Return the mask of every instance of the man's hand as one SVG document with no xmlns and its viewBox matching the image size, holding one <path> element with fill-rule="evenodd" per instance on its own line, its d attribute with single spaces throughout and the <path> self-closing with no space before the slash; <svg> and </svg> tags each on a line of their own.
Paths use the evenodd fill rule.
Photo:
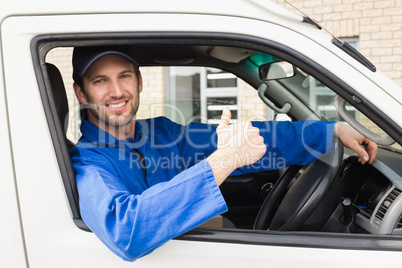
<svg viewBox="0 0 402 268">
<path fill-rule="evenodd" d="M 358 154 L 359 158 L 359 162 L 363 164 L 367 163 L 371 164 L 374 160 L 376 156 L 378 148 L 377 144 L 368 139 L 351 127 L 347 125 L 336 123 L 334 133 L 338 137 L 339 137 L 343 144 L 347 147 L 353 150 Z"/>
<path fill-rule="evenodd" d="M 218 184 L 220 184 L 236 169 L 242 166 L 253 164 L 261 158 L 265 153 L 267 149 L 262 136 L 259 135 L 259 129 L 252 126 L 250 122 L 248 121 L 244 123 L 234 124 L 230 125 L 231 113 L 228 107 L 225 107 L 222 113 L 221 121 L 217 128 L 218 142 L 217 150 L 206 159 L 210 165 Z"/>
</svg>

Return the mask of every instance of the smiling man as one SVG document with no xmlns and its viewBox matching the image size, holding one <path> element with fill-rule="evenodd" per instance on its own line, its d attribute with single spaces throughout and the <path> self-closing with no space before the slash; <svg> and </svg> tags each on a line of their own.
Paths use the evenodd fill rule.
<svg viewBox="0 0 402 268">
<path fill-rule="evenodd" d="M 138 65 L 130 49 L 123 47 L 80 47 L 73 50 L 73 66 L 74 89 L 79 102 L 86 108 L 81 127 L 82 137 L 70 153 L 76 175 L 81 215 L 85 223 L 103 242 L 112 251 L 123 259 L 132 261 L 148 254 L 171 239 L 198 226 L 208 220 L 226 211 L 227 207 L 218 187 L 230 174 L 239 174 L 279 168 L 295 164 L 304 165 L 317 159 L 310 151 L 328 153 L 334 135 L 339 136 L 343 143 L 357 152 L 362 163 L 372 162 L 376 156 L 377 146 L 349 127 L 337 125 L 333 122 L 315 122 L 310 124 L 283 122 L 251 122 L 229 125 L 231 115 L 228 108 L 224 109 L 219 127 L 196 123 L 183 126 L 162 117 L 143 120 L 136 120 L 142 86 L 142 80 Z M 281 167 L 274 165 L 264 165 L 264 163 L 281 163 Z M 262 161 L 274 156 L 277 161 Z M 158 165 L 167 161 L 172 164 Z"/>
</svg>

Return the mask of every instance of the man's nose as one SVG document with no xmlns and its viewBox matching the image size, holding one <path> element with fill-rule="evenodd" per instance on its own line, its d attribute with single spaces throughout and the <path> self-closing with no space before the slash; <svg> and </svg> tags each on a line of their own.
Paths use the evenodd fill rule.
<svg viewBox="0 0 402 268">
<path fill-rule="evenodd" d="M 119 97 L 123 95 L 122 85 L 121 85 L 117 79 L 111 79 L 109 85 L 109 95 L 112 97 Z"/>
</svg>

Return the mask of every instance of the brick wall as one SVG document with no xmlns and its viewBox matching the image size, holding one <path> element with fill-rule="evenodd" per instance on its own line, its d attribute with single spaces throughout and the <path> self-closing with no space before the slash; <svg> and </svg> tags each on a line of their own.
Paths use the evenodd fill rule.
<svg viewBox="0 0 402 268">
<path fill-rule="evenodd" d="M 238 86 L 239 90 L 238 103 L 241 110 L 242 111 L 241 116 L 241 121 L 252 120 L 256 121 L 261 120 L 272 120 L 272 118 L 267 118 L 267 107 L 261 100 L 258 95 L 258 91 L 252 87 L 242 80 L 239 79 Z"/>
<path fill-rule="evenodd" d="M 163 105 L 166 99 L 166 72 L 164 67 L 142 67 L 140 68 L 143 80 L 143 90 L 140 95 L 140 106 L 137 115 L 138 118 L 147 118 L 159 116 L 165 116 L 166 112 Z"/>
</svg>

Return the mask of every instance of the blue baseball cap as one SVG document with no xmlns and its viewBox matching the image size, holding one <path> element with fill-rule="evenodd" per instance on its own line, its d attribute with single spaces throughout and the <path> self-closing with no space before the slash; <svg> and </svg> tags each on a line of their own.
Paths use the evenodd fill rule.
<svg viewBox="0 0 402 268">
<path fill-rule="evenodd" d="M 76 83 L 80 77 L 82 78 L 88 69 L 95 61 L 104 56 L 112 54 L 119 55 L 124 57 L 133 63 L 138 67 L 138 64 L 135 60 L 132 50 L 128 47 L 122 46 L 99 46 L 95 47 L 75 47 L 73 53 L 72 59 L 73 71 L 73 78 Z"/>
</svg>

